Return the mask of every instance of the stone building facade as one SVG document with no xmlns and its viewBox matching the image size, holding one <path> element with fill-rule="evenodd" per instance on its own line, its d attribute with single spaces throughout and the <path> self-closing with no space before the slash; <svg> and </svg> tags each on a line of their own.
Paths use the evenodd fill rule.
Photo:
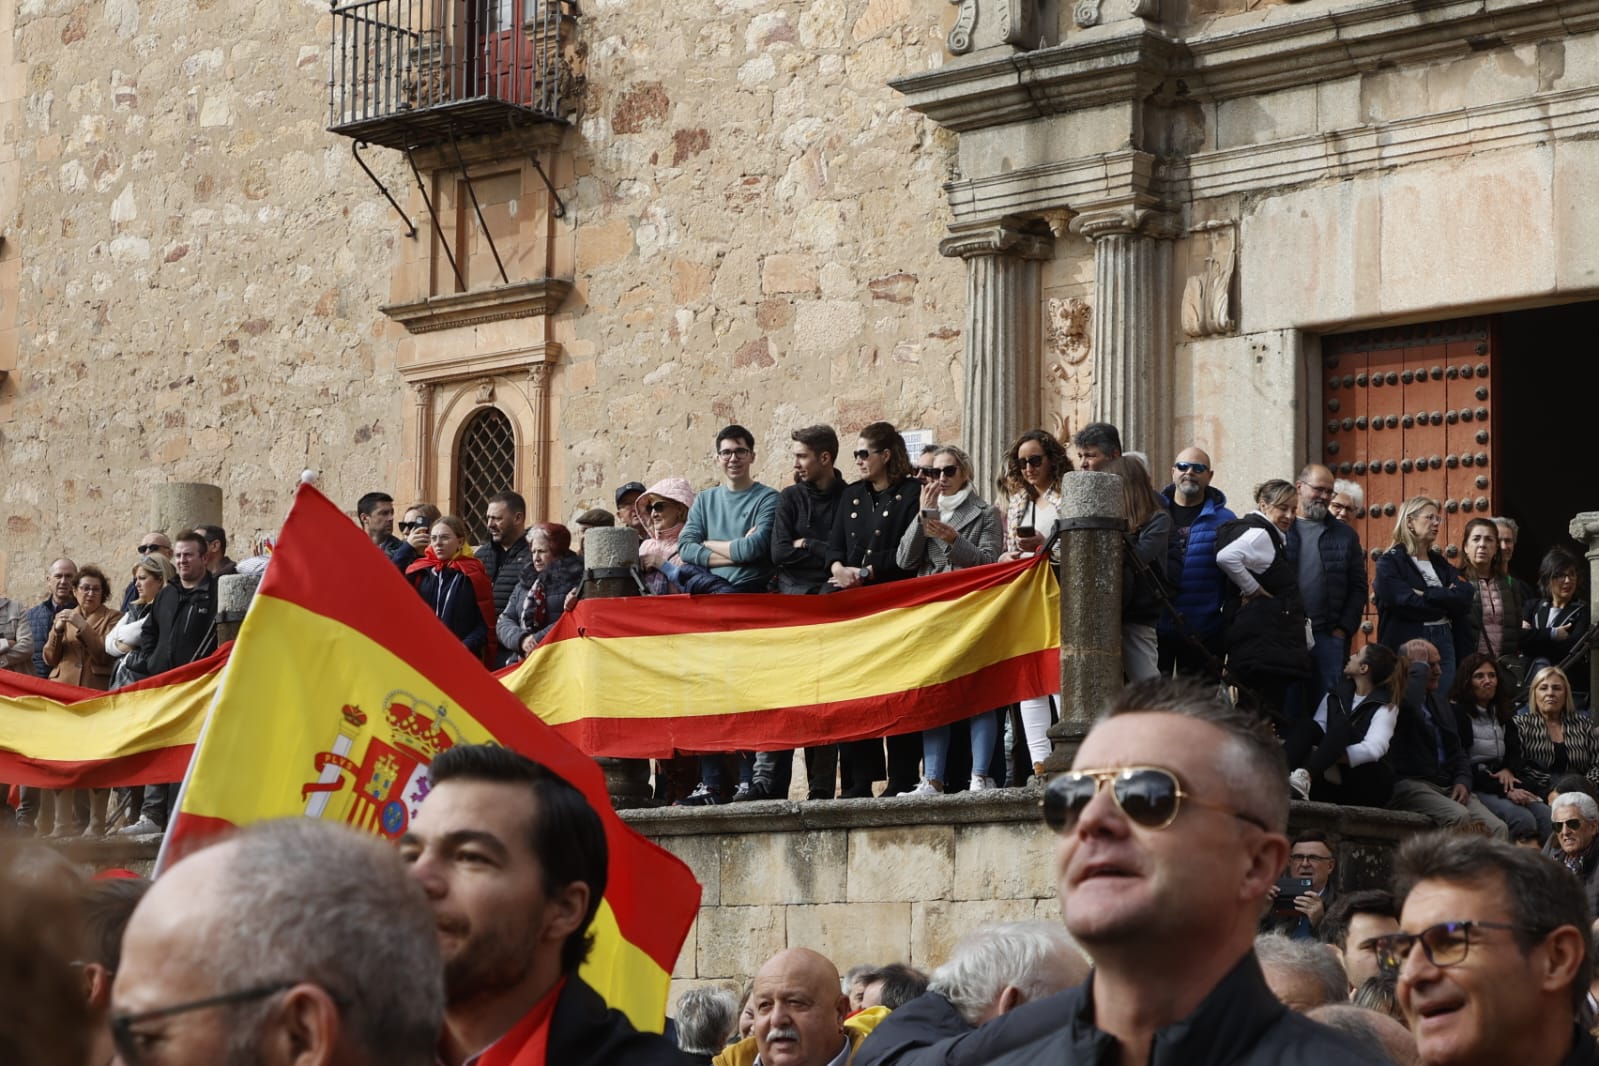
<svg viewBox="0 0 1599 1066">
<path fill-rule="evenodd" d="M 1507 423 L 1532 416 L 1548 339 L 1582 352 L 1599 262 L 1582 193 L 1594 180 L 1599 1 L 1264 0 L 719 0 L 685 9 L 617 0 L 368 0 L 422 12 L 406 47 L 382 52 L 340 28 L 351 3 L 244 4 L 238 0 L 5 0 L 0 9 L 0 515 L 0 587 L 30 599 L 53 553 L 120 566 L 161 479 L 223 485 L 223 522 L 238 535 L 273 529 L 302 467 L 343 503 L 374 487 L 470 511 L 488 480 L 507 474 L 543 517 L 606 503 L 615 484 L 676 474 L 711 483 L 711 432 L 739 420 L 759 436 L 758 477 L 784 484 L 788 430 L 821 419 L 848 433 L 878 417 L 967 445 L 986 474 L 1013 433 L 1037 423 L 1064 433 L 1096 413 L 1117 422 L 1158 471 L 1189 441 L 1211 449 L 1230 493 L 1323 456 L 1369 482 L 1368 545 L 1385 542 L 1382 507 L 1417 490 L 1448 497 L 1457 514 L 1542 507 L 1542 482 L 1498 477 L 1519 457 Z M 464 32 L 554 53 L 558 104 L 508 101 L 506 129 L 434 122 L 469 95 L 437 74 Z M 1415 412 L 1403 385 L 1376 396 L 1365 383 L 1417 370 L 1440 391 Z M 364 125 L 350 116 L 387 90 L 392 108 Z M 1580 389 L 1590 360 L 1566 360 L 1559 372 Z M 1381 437 L 1389 398 L 1396 417 L 1428 416 Z M 1428 359 L 1427 338 L 1470 347 Z M 1563 451 L 1575 420 L 1545 425 Z"/>
</svg>

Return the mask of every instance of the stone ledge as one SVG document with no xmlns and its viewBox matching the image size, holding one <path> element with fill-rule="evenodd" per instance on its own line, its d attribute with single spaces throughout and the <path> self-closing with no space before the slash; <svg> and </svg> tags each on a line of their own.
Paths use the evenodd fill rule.
<svg viewBox="0 0 1599 1066">
<path fill-rule="evenodd" d="M 620 811 L 622 819 L 646 837 L 793 832 L 824 829 L 857 829 L 954 823 L 1004 823 L 1039 821 L 1042 790 L 1036 789 L 1003 789 L 982 793 L 960 793 L 934 798 L 860 799 L 804 802 L 762 801 L 707 807 L 669 807 Z"/>
<path fill-rule="evenodd" d="M 391 319 L 403 325 L 413 335 L 446 329 L 461 328 L 507 319 L 546 316 L 555 312 L 574 288 L 573 281 L 556 278 L 542 278 L 488 289 L 428 297 L 415 301 L 381 306 L 380 310 Z"/>
</svg>

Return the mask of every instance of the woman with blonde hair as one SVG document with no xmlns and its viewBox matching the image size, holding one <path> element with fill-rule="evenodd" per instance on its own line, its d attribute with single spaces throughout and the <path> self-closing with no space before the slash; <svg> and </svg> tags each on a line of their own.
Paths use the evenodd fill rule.
<svg viewBox="0 0 1599 1066">
<path fill-rule="evenodd" d="M 1377 641 L 1396 650 L 1412 639 L 1425 639 L 1439 651 L 1441 672 L 1438 688 L 1441 693 L 1451 690 L 1457 662 L 1473 648 L 1470 614 L 1473 596 L 1471 584 L 1434 548 L 1442 521 L 1437 501 L 1423 496 L 1408 498 L 1398 511 L 1391 547 L 1379 557 L 1372 588 L 1378 612 Z"/>
<path fill-rule="evenodd" d="M 1128 453 L 1104 463 L 1100 470 L 1121 477 L 1129 543 L 1124 553 L 1122 571 L 1122 646 L 1124 673 L 1129 683 L 1159 676 L 1156 624 L 1163 604 L 1152 582 L 1165 568 L 1173 523 L 1142 462 Z"/>
<path fill-rule="evenodd" d="M 1553 782 L 1565 774 L 1581 774 L 1592 783 L 1599 784 L 1599 746 L 1594 735 L 1592 717 L 1576 708 L 1569 679 L 1559 667 L 1547 666 L 1535 673 L 1529 686 L 1529 703 L 1513 718 L 1521 740 L 1522 776 L 1526 788 L 1538 796 L 1546 796 Z"/>
</svg>

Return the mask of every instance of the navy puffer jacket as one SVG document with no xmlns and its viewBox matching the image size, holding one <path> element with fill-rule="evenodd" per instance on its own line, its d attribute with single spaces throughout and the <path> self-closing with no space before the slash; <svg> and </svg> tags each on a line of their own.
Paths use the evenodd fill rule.
<svg viewBox="0 0 1599 1066">
<path fill-rule="evenodd" d="M 1225 494 L 1213 487 L 1207 487 L 1203 508 L 1189 530 L 1185 545 L 1174 528 L 1170 539 L 1168 574 L 1179 591 L 1173 601 L 1196 636 L 1210 636 L 1221 629 L 1222 620 L 1220 611 L 1227 579 L 1215 563 L 1217 530 L 1222 523 L 1236 519 L 1237 515 L 1227 507 Z M 1158 625 L 1161 633 L 1175 633 L 1177 626 L 1169 613 L 1164 612 Z M 1168 485 L 1162 493 L 1169 512 L 1174 505 L 1174 485 Z"/>
</svg>

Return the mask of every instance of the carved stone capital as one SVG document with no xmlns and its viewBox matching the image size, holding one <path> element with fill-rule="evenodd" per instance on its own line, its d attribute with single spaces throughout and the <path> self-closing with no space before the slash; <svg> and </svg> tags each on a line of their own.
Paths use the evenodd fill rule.
<svg viewBox="0 0 1599 1066">
<path fill-rule="evenodd" d="M 1569 525 L 1569 533 L 1571 537 L 1582 542 L 1588 546 L 1590 554 L 1599 551 L 1599 512 L 1581 512 L 1572 518 Z"/>
<path fill-rule="evenodd" d="M 951 54 L 960 55 L 968 53 L 973 49 L 972 34 L 978 17 L 978 0 L 949 0 L 960 7 L 954 24 L 947 38 L 947 47 Z"/>
<path fill-rule="evenodd" d="M 1079 215 L 1071 220 L 1070 229 L 1093 242 L 1110 235 L 1140 235 L 1160 239 L 1172 239 L 1180 233 L 1180 225 L 1175 215 L 1152 208 L 1127 206 L 1108 210 L 1091 212 Z"/>
<path fill-rule="evenodd" d="M 952 225 L 950 235 L 940 242 L 939 249 L 941 256 L 969 259 L 974 257 L 1003 255 L 1026 259 L 1048 259 L 1052 254 L 1053 238 L 1021 230 L 1019 220 L 1003 219 L 997 221 Z"/>
<path fill-rule="evenodd" d="M 554 364 L 545 362 L 531 364 L 528 368 L 528 376 L 530 384 L 536 393 L 547 390 L 553 375 Z"/>
<path fill-rule="evenodd" d="M 414 402 L 418 408 L 427 409 L 432 403 L 436 386 L 430 382 L 418 381 L 410 383 Z"/>
</svg>

